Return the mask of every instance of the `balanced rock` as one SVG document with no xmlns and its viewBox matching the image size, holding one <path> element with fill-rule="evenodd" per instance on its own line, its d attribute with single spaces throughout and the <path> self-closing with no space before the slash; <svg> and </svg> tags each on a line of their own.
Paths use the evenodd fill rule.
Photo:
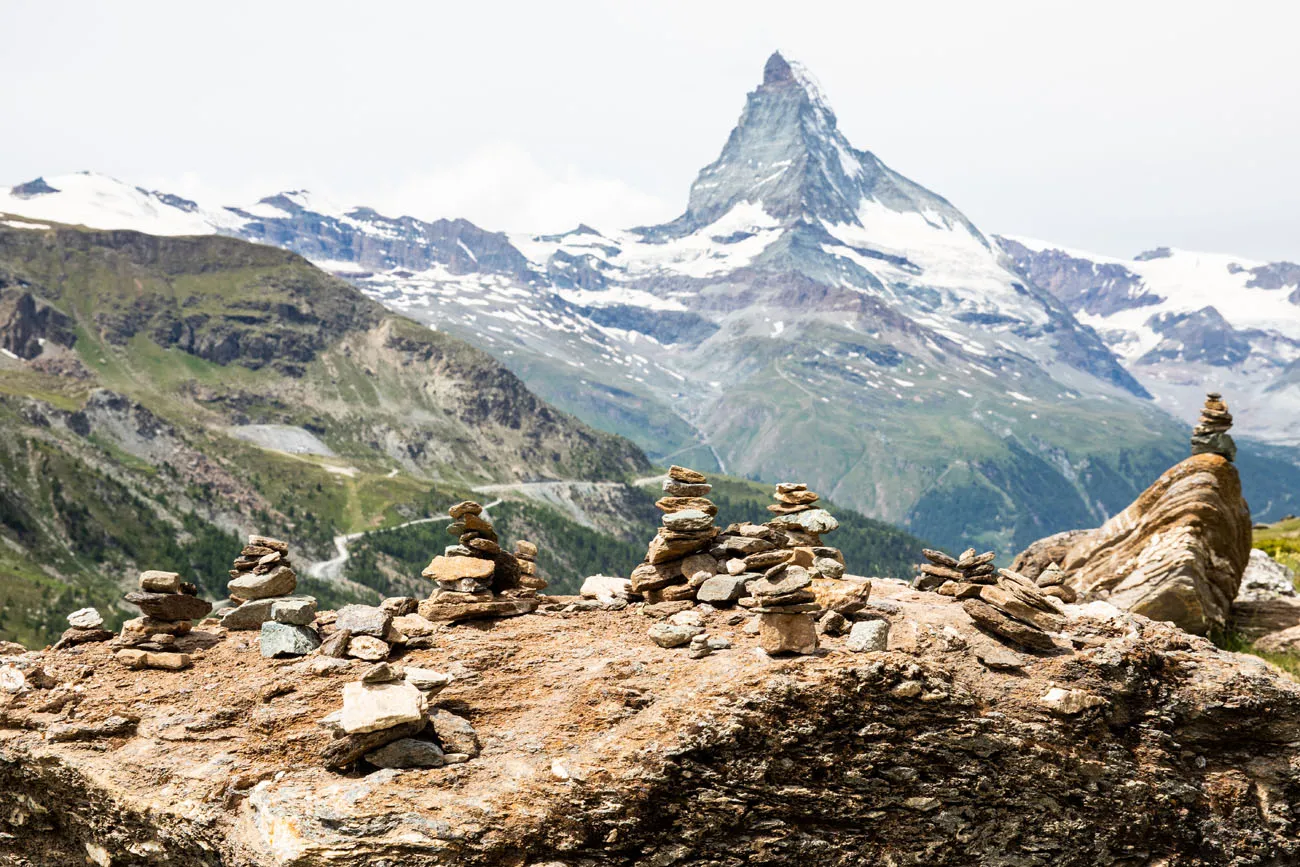
<svg viewBox="0 0 1300 867">
<path fill-rule="evenodd" d="M 770 654 L 812 654 L 819 647 L 815 623 L 809 615 L 800 613 L 778 613 L 768 612 L 759 615 L 759 638 L 761 649 Z"/>
<path fill-rule="evenodd" d="M 427 703 L 426 695 L 411 684 L 404 682 L 377 684 L 366 684 L 355 682 L 345 685 L 343 692 L 343 708 L 339 722 L 344 732 L 354 734 L 392 728 L 407 723 L 424 722 Z"/>
</svg>

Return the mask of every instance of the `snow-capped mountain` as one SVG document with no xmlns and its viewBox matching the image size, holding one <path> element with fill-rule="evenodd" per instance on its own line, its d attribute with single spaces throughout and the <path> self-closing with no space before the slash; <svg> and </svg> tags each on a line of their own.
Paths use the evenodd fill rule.
<svg viewBox="0 0 1300 867">
<path fill-rule="evenodd" d="M 461 220 L 427 221 L 323 204 L 304 192 L 279 193 L 252 205 L 212 208 L 93 176 L 54 177 L 21 185 L 0 200 L 0 212 L 71 223 L 169 233 L 214 231 L 287 247 L 346 277 L 392 308 L 465 338 L 498 356 L 543 397 L 595 424 L 630 437 L 654 457 L 773 481 L 804 480 L 829 498 L 904 525 L 938 543 L 981 540 L 1006 550 L 1057 529 L 1096 524 L 1122 507 L 1185 450 L 1194 401 L 1175 420 L 1150 395 L 1166 395 L 1161 377 L 1133 376 L 1120 359 L 1132 359 L 1122 341 L 1108 347 L 1092 326 L 1109 328 L 1092 304 L 1119 315 L 1143 295 L 1117 289 L 1084 304 L 1029 261 L 1030 247 L 984 234 L 952 204 L 847 142 L 825 97 L 806 71 L 775 53 L 717 160 L 699 172 L 682 216 L 663 225 L 611 231 L 583 225 L 560 235 L 506 237 Z M 1240 465 L 1258 477 L 1257 515 L 1290 509 L 1295 466 L 1275 460 L 1256 474 L 1247 442 Z M 1198 324 L 1172 308 L 1151 330 L 1171 341 Z"/>
<path fill-rule="evenodd" d="M 1081 321 L 1093 327 L 1139 381 L 1158 398 L 1162 406 L 1181 417 L 1194 412 L 1206 390 L 1219 390 L 1231 396 L 1238 430 L 1261 440 L 1291 445 L 1300 444 L 1300 265 L 1285 262 L 1261 263 L 1227 255 L 1160 248 L 1127 260 L 1067 249 L 1051 243 L 1022 238 L 1004 238 L 1001 242 L 1035 283 L 1054 293 Z"/>
</svg>

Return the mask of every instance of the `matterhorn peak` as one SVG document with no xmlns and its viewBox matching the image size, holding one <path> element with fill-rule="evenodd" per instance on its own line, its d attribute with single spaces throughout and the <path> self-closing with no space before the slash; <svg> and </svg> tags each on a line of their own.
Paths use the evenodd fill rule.
<svg viewBox="0 0 1300 867">
<path fill-rule="evenodd" d="M 768 85 L 780 82 L 795 80 L 793 69 L 778 50 L 769 57 L 764 68 L 764 79 L 763 84 Z"/>
</svg>

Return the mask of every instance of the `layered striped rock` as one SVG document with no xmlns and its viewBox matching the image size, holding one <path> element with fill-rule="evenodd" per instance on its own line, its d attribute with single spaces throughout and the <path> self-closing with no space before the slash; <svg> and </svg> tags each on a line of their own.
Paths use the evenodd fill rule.
<svg viewBox="0 0 1300 867">
<path fill-rule="evenodd" d="M 1066 576 L 1065 582 L 1086 598 L 1104 596 L 1112 605 L 1162 621 L 1171 621 L 1198 635 L 1227 622 L 1232 601 L 1236 596 L 1251 550 L 1251 519 L 1236 469 L 1225 457 L 1215 454 L 1197 454 L 1172 467 L 1126 509 L 1099 528 L 1081 536 L 1071 544 L 1060 565 Z"/>
</svg>

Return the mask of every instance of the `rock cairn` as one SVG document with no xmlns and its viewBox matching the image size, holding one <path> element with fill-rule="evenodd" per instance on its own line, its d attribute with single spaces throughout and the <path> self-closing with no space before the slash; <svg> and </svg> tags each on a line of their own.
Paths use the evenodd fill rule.
<svg viewBox="0 0 1300 867">
<path fill-rule="evenodd" d="M 89 607 L 76 610 L 66 616 L 70 627 L 63 632 L 59 640 L 54 646 L 55 650 L 87 643 L 112 640 L 116 635 L 111 631 L 104 628 L 104 619 L 95 608 Z"/>
<path fill-rule="evenodd" d="M 233 563 L 227 587 L 232 605 L 219 612 L 220 624 L 232 631 L 260 630 L 260 652 L 268 658 L 305 655 L 320 646 L 320 637 L 314 626 L 318 604 L 314 597 L 292 595 L 297 585 L 297 577 L 291 562 L 287 543 L 270 537 L 250 535 L 247 543 Z"/>
<path fill-rule="evenodd" d="M 519 585 L 534 592 L 546 589 L 548 582 L 537 573 L 537 562 L 538 548 L 532 541 L 520 540 L 516 542 L 514 554 L 519 566 Z"/>
<path fill-rule="evenodd" d="M 1210 453 L 1219 455 L 1230 461 L 1235 461 L 1236 446 L 1228 431 L 1232 425 L 1233 418 L 1218 392 L 1209 392 L 1207 396 L 1197 425 L 1194 429 L 1191 439 L 1191 451 L 1193 455 Z"/>
<path fill-rule="evenodd" d="M 655 504 L 663 513 L 662 526 L 650 544 L 644 562 L 632 572 L 631 589 L 653 605 L 665 602 L 684 603 L 680 609 L 693 604 L 698 588 L 718 571 L 718 562 L 706 552 L 720 531 L 713 525 L 718 507 L 706 497 L 712 489 L 705 476 L 697 471 L 674 465 L 663 485 L 664 496 Z"/>
<path fill-rule="evenodd" d="M 425 669 L 405 668 L 381 661 L 364 672 L 360 680 L 344 686 L 342 707 L 319 722 L 334 735 L 322 754 L 323 765 L 339 770 L 362 761 L 374 767 L 386 769 L 435 768 L 464 762 L 479 755 L 480 745 L 476 732 L 467 720 L 442 708 L 430 707 L 430 702 L 454 680 L 451 675 Z"/>
<path fill-rule="evenodd" d="M 1059 632 L 1066 626 L 1060 594 L 1068 595 L 1068 590 L 1057 576 L 1060 571 L 1043 570 L 1049 584 L 1042 586 L 1009 569 L 995 569 L 993 552 L 978 554 L 969 548 L 956 558 L 939 551 L 927 549 L 922 553 L 928 562 L 922 565 L 914 586 L 921 590 L 930 590 L 962 600 L 962 607 L 979 628 L 997 638 L 1028 650 L 1049 651 L 1056 647 L 1050 633 Z"/>
<path fill-rule="evenodd" d="M 733 524 L 720 531 L 713 525 L 718 507 L 706 497 L 712 490 L 703 473 L 673 465 L 664 484 L 664 497 L 655 504 L 665 513 L 662 528 L 651 543 L 645 561 L 634 570 L 627 590 L 644 598 L 646 614 L 669 619 L 698 603 L 716 608 L 739 606 L 754 612 L 762 646 L 771 653 L 811 653 L 817 648 L 817 631 L 813 614 L 824 610 L 812 589 L 814 579 L 841 579 L 846 569 L 841 551 L 824 545 L 820 536 L 839 527 L 833 516 L 816 505 L 820 497 L 801 483 L 777 484 L 773 504 L 768 507 L 775 516 L 765 524 Z M 650 638 L 663 646 L 685 646 L 689 623 L 661 627 Z M 626 594 L 605 585 L 614 580 L 602 578 L 600 588 L 593 583 L 591 597 L 600 599 L 603 591 L 611 607 L 621 605 Z M 694 649 L 693 655 L 706 655 L 707 641 Z"/>
<path fill-rule="evenodd" d="M 124 622 L 118 642 L 131 648 L 117 652 L 119 661 L 131 668 L 149 668 L 178 669 L 188 668 L 191 662 L 187 654 L 173 652 L 177 638 L 191 632 L 193 620 L 201 619 L 211 611 L 213 605 L 198 597 L 198 589 L 194 584 L 182 581 L 179 573 L 150 570 L 139 575 L 139 589 L 125 595 L 125 601 L 140 608 L 143 616 Z"/>
<path fill-rule="evenodd" d="M 1066 574 L 1057 563 L 1051 563 L 1039 573 L 1035 582 L 1045 595 L 1054 597 L 1066 603 L 1073 603 L 1077 601 L 1078 595 L 1076 591 L 1065 582 Z"/>
<path fill-rule="evenodd" d="M 472 500 L 454 504 L 448 511 L 452 521 L 447 530 L 459 540 L 431 561 L 422 574 L 437 585 L 429 599 L 419 604 L 419 615 L 430 621 L 448 621 L 511 616 L 529 613 L 537 608 L 537 584 L 546 585 L 536 574 L 536 546 L 525 541 L 519 544 L 528 559 L 522 560 L 516 555 L 502 549 L 496 532 L 482 505 Z"/>
<path fill-rule="evenodd" d="M 961 599 L 978 597 L 981 586 L 996 583 L 995 552 L 989 551 L 978 555 L 973 548 L 968 548 L 957 559 L 941 551 L 923 548 L 922 555 L 928 562 L 921 564 L 914 586 L 923 591 L 937 590 L 940 594 Z"/>
</svg>

